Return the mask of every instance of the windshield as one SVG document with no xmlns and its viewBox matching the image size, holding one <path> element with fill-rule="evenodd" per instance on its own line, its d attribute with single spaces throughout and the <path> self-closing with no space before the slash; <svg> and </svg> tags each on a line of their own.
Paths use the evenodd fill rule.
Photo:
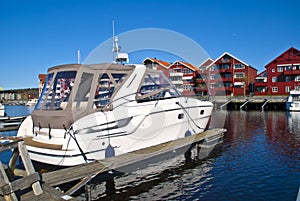
<svg viewBox="0 0 300 201">
<path fill-rule="evenodd" d="M 137 97 L 138 101 L 147 101 L 163 99 L 181 96 L 181 94 L 164 74 L 164 73 L 159 71 L 153 72 L 149 71 L 151 72 L 146 73 L 146 74 L 140 87 L 139 92 Z"/>
<path fill-rule="evenodd" d="M 54 73 L 52 73 L 48 74 L 39 100 L 35 108 L 35 110 L 59 110 L 64 109 L 66 104 L 68 101 L 72 88 L 73 87 L 76 75 L 76 71 L 64 71 L 56 73 L 54 81 L 53 79 Z"/>
</svg>

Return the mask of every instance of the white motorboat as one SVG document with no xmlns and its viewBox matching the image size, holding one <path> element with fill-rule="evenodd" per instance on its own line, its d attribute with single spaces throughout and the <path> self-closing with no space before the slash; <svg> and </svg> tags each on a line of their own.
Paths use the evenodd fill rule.
<svg viewBox="0 0 300 201">
<path fill-rule="evenodd" d="M 31 107 L 35 106 L 38 100 L 39 99 L 34 99 L 36 98 L 28 100 L 28 103 L 27 101 L 26 106 L 30 106 Z"/>
<path fill-rule="evenodd" d="M 296 89 L 294 90 L 292 90 L 291 89 L 290 94 L 287 99 L 286 106 L 287 110 L 290 111 L 300 111 L 300 90 Z"/>
<path fill-rule="evenodd" d="M 24 136 L 30 156 L 32 160 L 48 164 L 66 166 L 71 166 L 115 156 L 180 138 L 203 132 L 207 126 L 214 105 L 210 102 L 182 96 L 162 72 L 150 69 L 143 65 L 98 64 L 90 65 L 73 64 L 57 66 L 49 69 L 46 81 L 40 97 L 31 115 L 24 120 L 18 131 L 18 136 Z"/>
</svg>

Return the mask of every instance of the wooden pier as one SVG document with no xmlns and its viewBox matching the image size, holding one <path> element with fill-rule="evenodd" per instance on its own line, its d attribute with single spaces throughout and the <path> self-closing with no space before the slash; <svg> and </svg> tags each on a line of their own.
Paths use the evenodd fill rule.
<svg viewBox="0 0 300 201">
<path fill-rule="evenodd" d="M 221 97 L 215 96 L 217 97 L 213 97 L 211 101 L 214 103 L 216 109 L 238 110 L 285 110 L 286 106 L 287 96 L 255 96 L 251 97 L 241 96 L 242 97 L 232 96 L 219 96 Z"/>
<path fill-rule="evenodd" d="M 100 174 L 110 170 L 114 170 L 128 166 L 142 161 L 146 161 L 152 158 L 171 152 L 173 153 L 180 150 L 190 151 L 192 147 L 201 148 L 213 148 L 216 144 L 220 143 L 226 129 L 212 129 L 198 134 L 153 146 L 135 151 L 125 154 L 85 164 L 80 165 L 40 174 L 36 173 L 31 163 L 23 138 L 13 137 L 0 138 L 0 142 L 5 140 L 9 140 L 9 143 L 0 144 L 0 151 L 14 148 L 14 150 L 7 169 L 4 165 L 0 163 L 0 200 L 35 200 L 75 200 L 71 195 L 86 184 L 95 177 Z M 55 186 L 75 181 L 77 183 L 64 193 L 54 189 Z M 15 169 L 17 158 L 20 155 L 25 167 L 25 171 Z M 26 189 L 31 189 L 30 191 L 20 195 L 21 190 Z M 13 180 L 16 176 L 22 176 L 18 180 Z M 19 193 L 18 198 L 16 193 L 16 192 Z"/>
<path fill-rule="evenodd" d="M 0 132 L 6 131 L 17 130 L 22 121 L 26 118 L 26 116 L 12 117 L 6 116 L 2 117 L 1 115 L 0 120 Z"/>
</svg>

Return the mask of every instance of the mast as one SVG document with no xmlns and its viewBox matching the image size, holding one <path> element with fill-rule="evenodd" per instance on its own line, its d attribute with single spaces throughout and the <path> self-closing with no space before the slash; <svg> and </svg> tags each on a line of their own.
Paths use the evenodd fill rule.
<svg viewBox="0 0 300 201">
<path fill-rule="evenodd" d="M 112 25 L 113 39 L 113 51 L 112 49 L 113 55 L 113 62 L 118 62 L 122 64 L 122 62 L 130 63 L 129 62 L 128 54 L 126 53 L 122 53 L 120 52 L 121 48 L 118 44 L 119 39 L 118 36 L 115 36 L 114 25 L 114 21 L 112 21 Z"/>
</svg>

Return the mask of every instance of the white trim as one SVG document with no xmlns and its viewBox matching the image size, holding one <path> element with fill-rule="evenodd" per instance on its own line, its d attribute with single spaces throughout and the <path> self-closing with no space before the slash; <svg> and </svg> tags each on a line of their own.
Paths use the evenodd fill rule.
<svg viewBox="0 0 300 201">
<path fill-rule="evenodd" d="M 182 80 L 188 80 L 193 78 L 193 76 L 184 76 L 183 75 Z"/>
<path fill-rule="evenodd" d="M 278 93 L 278 87 L 276 86 L 277 87 L 272 87 L 272 92 L 274 93 Z M 276 90 L 277 91 L 274 90 L 275 88 Z"/>
<path fill-rule="evenodd" d="M 245 78 L 245 73 L 243 72 L 235 72 L 234 74 L 234 78 Z M 242 75 L 244 76 L 240 77 L 235 76 L 239 74 L 244 74 Z"/>
<path fill-rule="evenodd" d="M 248 66 L 249 67 L 251 66 L 249 65 L 245 62 L 240 59 L 239 59 L 231 54 L 227 52 L 225 52 L 220 56 L 211 64 L 206 68 L 210 68 L 213 64 L 216 64 L 214 63 L 223 57 L 223 56 L 227 55 L 233 58 L 241 63 L 242 63 L 246 66 L 244 67 Z"/>
<path fill-rule="evenodd" d="M 277 66 L 279 67 L 284 66 L 284 67 L 287 66 L 291 66 L 293 64 L 278 64 Z"/>
<path fill-rule="evenodd" d="M 206 59 L 204 62 L 203 62 L 200 64 L 198 68 L 202 67 L 203 64 L 210 60 L 211 61 L 213 61 L 210 63 L 214 63 L 215 60 L 211 58 Z M 203 66 L 207 68 L 210 64 L 207 66 Z"/>
<path fill-rule="evenodd" d="M 244 86 L 245 84 L 245 82 L 234 82 L 234 86 Z"/>
</svg>

